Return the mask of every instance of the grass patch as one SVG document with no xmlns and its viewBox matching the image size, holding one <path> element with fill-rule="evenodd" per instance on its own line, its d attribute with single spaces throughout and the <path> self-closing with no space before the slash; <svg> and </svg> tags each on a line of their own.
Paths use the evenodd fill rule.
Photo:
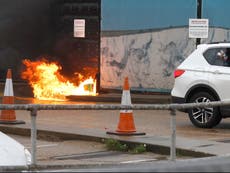
<svg viewBox="0 0 230 173">
<path fill-rule="evenodd" d="M 110 139 L 105 139 L 104 143 L 105 143 L 107 149 L 109 150 L 118 151 L 129 152 L 133 154 L 139 154 L 145 152 L 146 152 L 146 145 L 144 144 L 128 144 L 122 143 L 119 141 L 114 139 L 108 138 Z"/>
<path fill-rule="evenodd" d="M 146 152 L 146 145 L 144 144 L 140 144 L 136 145 L 132 148 L 130 150 L 131 153 L 136 154 L 142 153 Z"/>
</svg>

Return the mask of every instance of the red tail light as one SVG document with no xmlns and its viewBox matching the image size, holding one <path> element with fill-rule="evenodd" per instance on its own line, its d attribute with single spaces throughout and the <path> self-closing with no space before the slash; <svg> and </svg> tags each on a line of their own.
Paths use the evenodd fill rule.
<svg viewBox="0 0 230 173">
<path fill-rule="evenodd" d="M 185 71 L 186 70 L 182 70 L 178 69 L 174 71 L 174 78 L 176 78 L 182 75 Z"/>
</svg>

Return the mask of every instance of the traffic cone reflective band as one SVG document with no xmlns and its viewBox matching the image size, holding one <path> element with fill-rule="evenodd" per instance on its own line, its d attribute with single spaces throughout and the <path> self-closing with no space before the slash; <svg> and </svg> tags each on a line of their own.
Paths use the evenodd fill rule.
<svg viewBox="0 0 230 173">
<path fill-rule="evenodd" d="M 8 69 L 7 74 L 6 83 L 5 81 L 4 95 L 2 99 L 2 104 L 14 104 L 14 96 L 13 89 L 12 78 L 12 74 L 11 69 Z M 15 110 L 3 110 L 1 111 L 0 120 L 0 124 L 20 124 L 25 123 L 24 121 L 20 121 L 16 120 L 16 117 Z"/>
<path fill-rule="evenodd" d="M 134 125 L 133 111 L 131 110 L 121 110 L 120 113 L 119 122 L 117 128 L 118 129 L 114 132 L 107 132 L 107 134 L 125 135 L 145 135 L 145 133 L 136 132 L 135 123 Z M 122 96 L 121 105 L 125 105 L 127 106 L 131 105 L 131 100 L 130 89 L 128 79 L 128 77 L 126 77 L 124 83 L 123 87 Z"/>
</svg>

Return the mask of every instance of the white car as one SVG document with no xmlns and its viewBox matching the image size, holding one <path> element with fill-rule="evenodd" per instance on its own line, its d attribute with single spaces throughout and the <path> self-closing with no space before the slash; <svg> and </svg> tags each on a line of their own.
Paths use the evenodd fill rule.
<svg viewBox="0 0 230 173">
<path fill-rule="evenodd" d="M 230 43 L 221 42 L 223 43 L 218 43 L 202 44 L 198 45 L 196 49 L 180 64 L 174 72 L 175 81 L 174 86 L 171 92 L 172 100 L 173 103 L 190 103 L 195 102 L 197 103 L 202 102 L 219 101 L 230 100 Z M 203 128 L 211 128 L 219 124 L 222 118 L 230 117 L 230 106 L 220 106 L 222 107 L 204 108 L 196 108 L 185 110 L 180 110 L 188 113 L 191 121 L 195 126 Z"/>
<path fill-rule="evenodd" d="M 0 133 L 0 167 L 4 167 L 11 166 L 11 167 L 15 166 L 26 167 L 30 165 L 31 163 L 31 155 L 29 151 L 21 144 L 12 138 L 5 134 L 1 132 Z"/>
</svg>

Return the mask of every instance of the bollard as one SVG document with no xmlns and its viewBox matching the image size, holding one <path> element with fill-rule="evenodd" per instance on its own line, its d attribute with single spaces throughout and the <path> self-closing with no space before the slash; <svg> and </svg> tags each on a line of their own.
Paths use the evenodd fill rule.
<svg viewBox="0 0 230 173">
<path fill-rule="evenodd" d="M 31 158 L 32 156 L 31 161 L 31 166 L 36 166 L 36 151 L 37 135 L 36 120 L 37 113 L 37 109 L 33 109 L 29 111 L 31 111 L 31 145 L 32 147 Z"/>
<path fill-rule="evenodd" d="M 170 153 L 170 159 L 171 161 L 175 161 L 176 159 L 176 111 L 175 109 L 171 109 L 170 111 L 171 119 L 170 123 L 171 131 L 171 138 Z"/>
</svg>

